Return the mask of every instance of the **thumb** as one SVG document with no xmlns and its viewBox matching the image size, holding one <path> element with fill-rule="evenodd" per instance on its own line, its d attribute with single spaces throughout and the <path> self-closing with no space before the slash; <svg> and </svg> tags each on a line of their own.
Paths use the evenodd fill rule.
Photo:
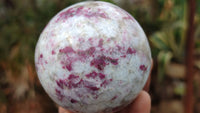
<svg viewBox="0 0 200 113">
<path fill-rule="evenodd" d="M 131 113 L 150 113 L 151 107 L 151 99 L 149 95 L 146 91 L 141 91 L 137 98 L 135 99 L 131 106 L 132 106 L 130 112 Z"/>
</svg>

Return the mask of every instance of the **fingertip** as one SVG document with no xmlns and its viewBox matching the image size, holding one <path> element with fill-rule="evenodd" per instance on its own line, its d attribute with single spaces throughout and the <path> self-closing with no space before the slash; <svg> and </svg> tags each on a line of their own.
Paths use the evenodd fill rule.
<svg viewBox="0 0 200 113">
<path fill-rule="evenodd" d="M 150 113 L 151 105 L 151 99 L 149 94 L 145 91 L 141 91 L 138 96 L 133 103 L 131 108 L 131 112 L 129 113 Z"/>
<path fill-rule="evenodd" d="M 148 92 L 149 90 L 151 80 L 151 76 L 150 74 L 145 85 L 143 89 L 144 90 Z"/>
<path fill-rule="evenodd" d="M 58 110 L 59 113 L 73 113 L 71 112 L 70 111 L 65 109 L 61 107 L 59 107 Z"/>
</svg>

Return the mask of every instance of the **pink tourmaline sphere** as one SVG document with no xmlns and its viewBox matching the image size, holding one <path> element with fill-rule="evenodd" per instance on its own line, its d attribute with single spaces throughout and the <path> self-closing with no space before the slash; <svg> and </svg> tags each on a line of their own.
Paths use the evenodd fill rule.
<svg viewBox="0 0 200 113">
<path fill-rule="evenodd" d="M 88 1 L 75 4 L 61 11 L 54 17 L 51 20 L 47 25 L 41 34 L 36 47 L 35 54 L 35 63 L 38 76 L 41 83 L 48 95 L 59 105 L 74 112 L 83 113 L 99 113 L 114 112 L 122 108 L 133 101 L 144 86 L 150 72 L 151 64 L 151 54 L 149 45 L 145 34 L 140 26 L 132 16 L 122 9 L 109 3 L 96 1 Z"/>
</svg>

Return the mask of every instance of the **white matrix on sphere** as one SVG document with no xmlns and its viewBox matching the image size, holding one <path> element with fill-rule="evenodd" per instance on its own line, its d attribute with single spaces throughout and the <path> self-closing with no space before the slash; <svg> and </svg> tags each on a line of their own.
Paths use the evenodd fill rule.
<svg viewBox="0 0 200 113">
<path fill-rule="evenodd" d="M 117 111 L 133 101 L 144 86 L 150 73 L 151 63 L 151 54 L 149 45 L 146 37 L 141 27 L 133 17 L 125 11 L 117 6 L 105 2 L 95 1 L 88 1 L 75 4 L 63 10 L 51 19 L 41 34 L 37 43 L 35 54 L 35 60 L 36 70 L 40 81 L 45 90 L 48 94 L 56 103 L 65 108 L 74 112 L 83 113 L 105 113 Z"/>
</svg>

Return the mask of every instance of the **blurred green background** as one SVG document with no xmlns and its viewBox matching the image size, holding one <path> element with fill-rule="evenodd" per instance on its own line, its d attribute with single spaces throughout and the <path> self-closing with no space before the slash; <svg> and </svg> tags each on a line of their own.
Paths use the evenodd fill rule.
<svg viewBox="0 0 200 113">
<path fill-rule="evenodd" d="M 84 0 L 1 0 L 0 3 L 0 113 L 57 113 L 57 105 L 52 101 L 49 98 L 41 86 L 37 77 L 34 66 L 34 52 L 36 43 L 41 32 L 50 19 L 61 10 L 68 6 Z M 150 89 L 150 93 L 152 98 L 152 113 L 183 113 L 184 108 L 183 104 L 185 92 L 185 44 L 187 25 L 186 23 L 188 18 L 187 13 L 188 9 L 186 0 L 103 0 L 117 5 L 124 9 L 133 15 L 136 20 L 141 24 L 150 42 L 154 64 Z M 194 81 L 194 96 L 195 100 L 194 113 L 200 113 L 200 33 L 200 7 L 197 6 L 195 16 L 195 55 L 194 59 L 195 63 L 194 70 L 195 70 Z M 200 0 L 197 0 L 197 5 L 200 5 Z"/>
</svg>

